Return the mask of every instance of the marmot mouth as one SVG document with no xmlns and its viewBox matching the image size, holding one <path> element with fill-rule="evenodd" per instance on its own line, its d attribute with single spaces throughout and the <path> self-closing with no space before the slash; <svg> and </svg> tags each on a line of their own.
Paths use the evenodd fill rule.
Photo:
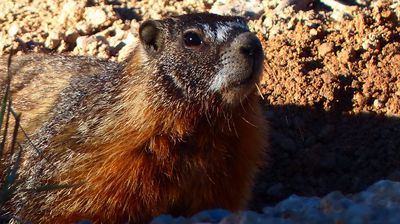
<svg viewBox="0 0 400 224">
<path fill-rule="evenodd" d="M 262 72 L 259 72 L 259 69 L 255 69 L 253 65 L 253 68 L 251 68 L 251 72 L 243 78 L 239 80 L 232 80 L 232 81 L 228 88 L 235 88 L 245 86 L 249 84 L 256 83 L 259 78 L 260 77 Z"/>
<path fill-rule="evenodd" d="M 254 58 L 252 62 L 252 65 L 249 66 L 249 70 L 246 72 L 241 73 L 243 74 L 236 76 L 242 79 L 234 80 L 232 80 L 230 85 L 228 86 L 231 88 L 239 87 L 247 85 L 252 83 L 256 83 L 259 79 L 262 73 L 262 68 L 261 64 L 256 62 L 256 60 L 259 58 Z"/>
<path fill-rule="evenodd" d="M 252 81 L 254 76 L 255 76 L 254 74 L 250 74 L 248 77 L 238 81 L 234 81 L 231 85 L 233 87 L 237 87 L 248 84 Z"/>
</svg>

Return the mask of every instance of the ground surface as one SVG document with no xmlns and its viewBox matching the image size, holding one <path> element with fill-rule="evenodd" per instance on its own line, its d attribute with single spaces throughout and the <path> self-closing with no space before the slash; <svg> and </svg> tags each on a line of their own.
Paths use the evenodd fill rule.
<svg viewBox="0 0 400 224">
<path fill-rule="evenodd" d="M 250 25 L 262 40 L 265 52 L 265 71 L 261 89 L 266 110 L 265 115 L 270 122 L 271 164 L 260 175 L 251 208 L 258 210 L 264 206 L 274 204 L 292 194 L 307 196 L 321 196 L 335 190 L 340 190 L 345 194 L 363 190 L 376 181 L 382 179 L 400 180 L 400 4 L 397 0 L 379 1 L 353 8 L 349 14 L 339 16 L 324 6 L 314 5 L 305 12 L 296 12 L 290 8 L 279 11 L 273 11 L 279 1 L 265 1 L 256 7 L 246 6 L 255 12 L 237 11 L 233 13 L 251 16 Z M 31 51 L 58 52 L 77 55 L 92 55 L 122 61 L 136 41 L 136 32 L 139 22 L 145 19 L 198 11 L 221 10 L 214 1 L 187 1 L 67 0 L 2 0 L 0 4 L 0 54 L 7 54 L 13 45 L 20 53 Z"/>
</svg>

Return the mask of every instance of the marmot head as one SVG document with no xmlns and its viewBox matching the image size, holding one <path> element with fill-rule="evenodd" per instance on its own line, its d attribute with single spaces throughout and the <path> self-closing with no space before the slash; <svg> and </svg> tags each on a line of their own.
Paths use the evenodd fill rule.
<svg viewBox="0 0 400 224">
<path fill-rule="evenodd" d="M 162 98 L 163 102 L 171 103 L 171 101 L 187 101 L 194 103 L 201 101 L 205 102 L 217 99 L 225 105 L 237 105 L 250 94 L 255 92 L 255 83 L 259 82 L 263 66 L 263 51 L 259 40 L 249 29 L 244 19 L 240 17 L 222 16 L 205 13 L 199 13 L 173 17 L 162 20 L 149 20 L 142 23 L 139 29 L 139 38 L 141 43 L 139 48 L 142 52 L 144 63 L 153 67 L 151 77 L 153 88 Z"/>
</svg>

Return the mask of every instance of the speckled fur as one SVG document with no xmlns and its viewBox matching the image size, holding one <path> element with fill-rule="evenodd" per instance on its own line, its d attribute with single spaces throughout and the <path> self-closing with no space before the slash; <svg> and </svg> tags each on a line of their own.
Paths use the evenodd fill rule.
<svg viewBox="0 0 400 224">
<path fill-rule="evenodd" d="M 232 91 L 228 89 L 210 91 L 211 80 L 218 72 L 218 47 L 228 47 L 234 36 L 244 31 L 235 29 L 224 29 L 232 35 L 226 42 L 213 45 L 195 61 L 185 52 L 178 49 L 176 38 L 180 35 L 178 31 L 171 32 L 171 26 L 201 28 L 206 22 L 211 28 L 213 21 L 236 21 L 237 17 L 221 17 L 204 13 L 162 20 L 165 45 L 162 54 L 152 55 L 140 43 L 126 62 L 119 64 L 90 58 L 53 55 L 32 55 L 15 57 L 13 67 L 15 78 L 13 83 L 15 106 L 29 122 L 24 123 L 33 134 L 32 138 L 37 148 L 43 152 L 40 156 L 27 144 L 21 171 L 22 186 L 20 190 L 10 203 L 8 209 L 23 219 L 38 223 L 69 223 L 88 218 L 97 223 L 145 223 L 155 216 L 165 213 L 188 216 L 204 209 L 220 207 L 236 211 L 244 208 L 250 196 L 254 175 L 264 160 L 266 144 L 265 137 L 266 126 L 254 88 L 254 82 L 239 88 L 233 103 L 227 103 L 221 91 Z M 26 191 L 22 189 L 33 189 L 47 184 L 68 185 L 63 188 L 51 191 Z M 4 75 L 4 67 L 0 67 L 0 72 Z M 28 89 L 30 94 L 21 94 Z"/>
</svg>

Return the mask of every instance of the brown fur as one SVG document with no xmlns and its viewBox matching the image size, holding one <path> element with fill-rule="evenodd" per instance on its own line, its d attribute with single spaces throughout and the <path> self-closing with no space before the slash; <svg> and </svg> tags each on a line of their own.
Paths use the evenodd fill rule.
<svg viewBox="0 0 400 224">
<path fill-rule="evenodd" d="M 13 92 L 16 110 L 22 111 L 30 131 L 34 132 L 33 141 L 43 152 L 39 156 L 27 143 L 20 177 L 25 181 L 21 188 L 33 189 L 48 184 L 68 186 L 53 191 L 19 191 L 7 208 L 17 215 L 35 223 L 70 223 L 85 219 L 100 223 L 145 223 L 155 216 L 165 213 L 188 216 L 204 209 L 220 207 L 236 211 L 244 208 L 250 196 L 254 175 L 264 160 L 265 138 L 266 125 L 254 90 L 236 105 L 225 105 L 217 96 L 198 103 L 161 102 L 158 94 L 154 91 L 152 75 L 157 68 L 145 63 L 145 51 L 139 44 L 128 61 L 120 65 L 98 60 L 73 57 L 38 55 L 15 57 L 16 63 L 27 58 L 28 65 L 23 65 L 36 71 L 42 63 L 51 67 L 38 73 L 40 90 L 34 94 L 35 88 L 30 84 Z M 15 70 L 14 86 L 32 72 L 24 70 L 18 65 Z M 58 69 L 53 65 L 60 63 Z"/>
</svg>

